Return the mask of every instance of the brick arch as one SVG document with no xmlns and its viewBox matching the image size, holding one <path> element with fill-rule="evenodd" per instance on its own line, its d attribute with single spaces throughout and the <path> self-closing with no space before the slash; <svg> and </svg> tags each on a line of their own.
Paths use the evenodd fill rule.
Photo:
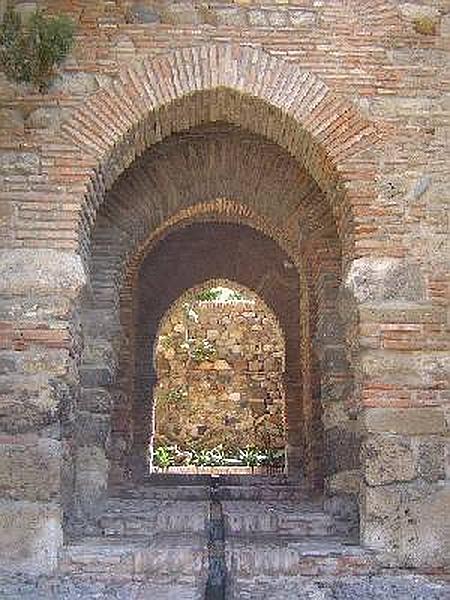
<svg viewBox="0 0 450 600">
<path fill-rule="evenodd" d="M 90 243 L 93 223 L 98 231 L 106 232 L 112 221 L 122 214 L 120 209 L 114 216 L 115 206 L 112 200 L 122 173 L 145 160 L 145 154 L 151 146 L 157 151 L 162 141 L 212 121 L 219 121 L 236 126 L 283 149 L 299 173 L 305 173 L 317 189 L 317 195 L 311 199 L 312 231 L 319 230 L 324 221 L 333 228 L 333 235 L 310 235 L 305 261 L 311 258 L 311 272 L 309 278 L 303 272 L 304 288 L 311 291 L 303 306 L 310 322 L 304 322 L 301 329 L 305 347 L 303 365 L 310 377 L 302 393 L 313 399 L 320 399 L 320 385 L 317 381 L 318 368 L 314 340 L 318 330 L 325 332 L 336 310 L 327 306 L 318 319 L 321 306 L 313 297 L 312 290 L 331 292 L 327 302 L 333 306 L 342 265 L 341 256 L 349 260 L 360 250 L 353 244 L 370 235 L 377 235 L 377 225 L 364 229 L 358 210 L 365 215 L 372 199 L 372 189 L 368 182 L 374 173 L 370 147 L 376 142 L 376 133 L 371 125 L 363 120 L 351 105 L 339 100 L 316 78 L 295 66 L 268 55 L 264 51 L 218 45 L 181 50 L 166 56 L 144 61 L 124 71 L 116 83 L 94 95 L 64 127 L 63 140 L 74 153 L 78 195 L 87 191 L 81 214 L 79 244 L 85 257 L 102 255 Z M 285 236 L 300 262 L 302 241 L 298 237 L 308 229 L 305 218 L 301 227 Z M 146 245 L 144 234 L 134 247 L 123 253 L 117 262 L 121 265 L 142 259 L 132 256 Z M 272 214 L 267 220 L 271 227 L 289 224 L 286 214 L 276 217 Z M 307 417 L 317 425 L 320 402 L 315 402 Z M 106 345 L 101 351 L 108 361 L 115 362 Z M 202 201 L 212 201 L 221 195 L 214 191 Z M 324 275 L 322 266 L 332 277 L 331 286 Z M 172 216 L 167 212 L 159 225 Z M 337 387 L 331 373 L 331 389 Z M 132 187 L 128 198 L 136 199 Z M 320 209 L 314 200 L 321 197 Z M 321 447 L 320 435 L 316 435 L 317 442 Z"/>
<path fill-rule="evenodd" d="M 104 206 L 105 221 L 98 219 L 94 236 L 95 243 L 93 247 L 94 265 L 100 276 L 101 288 L 97 290 L 95 274 L 92 275 L 97 307 L 103 312 L 108 305 L 115 307 L 117 299 L 105 296 L 105 281 L 112 282 L 112 289 L 120 288 L 120 304 L 122 308 L 120 323 L 127 342 L 122 345 L 119 363 L 119 405 L 134 397 L 133 385 L 129 380 L 133 377 L 135 344 L 133 340 L 133 297 L 137 286 L 137 275 L 141 262 L 161 239 L 170 232 L 199 221 L 246 224 L 270 238 L 284 250 L 301 275 L 303 296 L 314 294 L 314 287 L 321 288 L 321 265 L 337 279 L 339 274 L 339 248 L 333 257 L 331 241 L 337 237 L 324 199 L 317 187 L 299 171 L 295 161 L 281 154 L 283 161 L 288 163 L 291 175 L 273 169 L 269 161 L 261 178 L 278 183 L 267 187 L 274 205 L 283 205 L 283 194 L 296 199 L 296 204 L 277 220 L 271 212 L 257 214 L 258 203 L 265 205 L 264 186 L 260 185 L 257 194 L 253 191 L 251 176 L 247 189 L 245 185 L 245 176 L 238 177 L 239 188 L 229 190 L 240 195 L 234 200 L 223 198 L 191 204 L 184 208 L 184 203 L 172 201 L 173 214 L 168 211 L 157 220 L 143 225 L 145 215 L 138 207 L 143 203 L 148 203 L 152 188 L 141 172 L 148 161 L 154 169 L 158 164 L 158 152 L 164 156 L 160 171 L 170 176 L 164 179 L 158 193 L 162 196 L 173 196 L 173 189 L 166 186 L 172 172 L 177 177 L 183 170 L 165 142 L 147 157 L 142 157 L 113 190 L 113 196 Z M 97 254 L 108 259 L 106 265 L 114 254 L 116 241 L 125 232 L 124 239 L 132 244 L 115 262 L 125 273 L 124 280 L 115 270 L 109 271 L 104 262 L 95 258 Z M 310 262 L 313 268 L 307 269 L 308 259 L 303 255 L 297 240 L 299 221 L 304 240 L 311 236 L 309 253 L 315 257 Z M 180 180 L 188 198 L 203 198 L 202 183 L 191 189 L 187 178 L 181 176 Z M 311 352 L 306 341 L 314 334 L 306 324 L 303 328 L 305 341 L 302 362 L 309 370 L 312 361 L 306 357 Z M 202 173 L 191 161 L 184 168 L 195 181 L 202 181 Z M 310 453 L 323 453 L 320 439 L 314 426 L 315 446 Z M 322 480 L 317 464 L 310 464 L 310 472 Z M 320 401 L 309 418 L 320 419 Z M 263 140 L 263 145 L 256 146 L 257 154 L 261 159 L 264 144 L 277 147 Z M 206 189 L 213 197 L 222 190 L 207 185 Z M 144 235 L 135 239 L 132 234 L 135 228 L 143 231 Z M 171 144 L 179 151 L 180 141 L 176 136 Z M 320 303 L 311 300 L 307 303 L 320 311 Z M 322 318 L 330 317 L 331 312 L 329 307 L 323 311 Z M 122 223 L 119 230 L 110 229 L 114 223 Z M 253 197 L 253 205 L 241 201 Z M 334 345 L 344 343 L 335 337 L 333 341 Z M 91 346 L 102 346 L 95 338 Z M 304 205 L 299 219 L 298 207 Z M 150 178 L 161 182 L 157 174 Z M 230 160 L 228 165 L 235 165 L 238 161 Z M 288 224 L 294 215 L 293 228 Z M 293 394 L 299 395 L 298 388 Z"/>
<path fill-rule="evenodd" d="M 304 166 L 328 197 L 347 254 L 351 254 L 353 242 L 358 240 L 358 228 L 354 240 L 352 222 L 359 221 L 358 206 L 370 204 L 373 194 L 369 181 L 375 172 L 370 152 L 378 137 L 373 125 L 362 117 L 353 105 L 334 96 L 332 91 L 314 75 L 285 60 L 270 55 L 261 49 L 217 44 L 187 48 L 153 58 L 146 58 L 124 69 L 114 83 L 91 96 L 73 115 L 63 128 L 61 141 L 73 158 L 78 190 L 85 196 L 80 213 L 79 243 L 82 250 L 87 251 L 90 231 L 100 204 L 119 176 L 145 149 L 168 136 L 206 122 L 222 120 L 266 136 L 284 148 Z M 70 174 L 64 175 L 52 156 L 50 178 L 64 185 L 73 183 Z M 364 169 L 357 160 L 362 152 L 364 156 Z M 377 234 L 377 225 L 372 223 L 372 236 Z"/>
<path fill-rule="evenodd" d="M 152 238 L 154 231 L 165 224 L 172 223 L 175 215 L 181 211 L 195 216 L 199 205 L 221 198 L 236 199 L 241 205 L 240 214 L 243 218 L 250 212 L 270 236 L 269 229 L 278 230 L 278 242 L 291 246 L 292 257 L 298 254 L 298 240 L 300 228 L 303 237 L 320 236 L 337 237 L 333 217 L 317 185 L 289 154 L 267 139 L 231 128 L 217 127 L 193 130 L 157 145 L 138 159 L 118 181 L 107 197 L 107 201 L 100 210 L 98 220 L 93 233 L 93 257 L 94 269 L 99 270 L 97 255 L 103 256 L 102 270 L 108 270 L 111 280 L 121 282 L 129 262 L 137 264 L 146 251 L 146 240 Z M 225 213 L 232 207 L 224 205 L 219 209 Z"/>
<path fill-rule="evenodd" d="M 186 290 L 213 279 L 220 278 L 232 279 L 256 292 L 279 318 L 281 326 L 286 332 L 286 367 L 291 379 L 297 382 L 295 389 L 296 396 L 287 399 L 288 422 L 290 429 L 288 440 L 288 455 L 291 459 L 290 464 L 295 472 L 295 460 L 301 460 L 300 438 L 301 408 L 299 393 L 300 378 L 299 359 L 299 325 L 298 274 L 294 268 L 284 272 L 285 253 L 271 240 L 255 230 L 239 223 L 224 223 L 198 222 L 177 230 L 171 230 L 146 257 L 140 271 L 135 323 L 136 335 L 132 345 L 136 353 L 135 379 L 137 386 L 133 391 L 134 428 L 131 433 L 132 453 L 122 458 L 132 461 L 131 467 L 134 477 L 140 478 L 147 468 L 143 462 L 150 435 L 148 416 L 152 410 L 152 392 L 156 376 L 150 369 L 153 354 L 152 349 L 160 321 L 172 304 Z M 130 406 L 126 400 L 118 409 L 116 422 L 120 425 L 126 420 L 120 415 Z M 113 423 L 113 432 L 119 445 L 123 447 L 123 439 Z M 256 263 L 254 257 L 262 257 Z"/>
</svg>

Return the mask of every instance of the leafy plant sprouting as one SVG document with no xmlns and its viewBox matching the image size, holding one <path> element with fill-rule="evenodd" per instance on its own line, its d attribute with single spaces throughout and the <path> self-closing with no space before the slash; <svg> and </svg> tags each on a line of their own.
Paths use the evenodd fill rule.
<svg viewBox="0 0 450 600">
<path fill-rule="evenodd" d="M 181 404 L 185 400 L 186 400 L 188 396 L 188 392 L 185 386 L 178 386 L 178 387 L 170 389 L 165 393 L 158 393 L 158 400 L 164 402 L 162 403 L 172 405 Z"/>
<path fill-rule="evenodd" d="M 238 456 L 242 463 L 246 466 L 251 467 L 252 471 L 257 466 L 261 465 L 263 458 L 263 456 L 260 451 L 256 448 L 251 447 L 247 446 L 244 448 L 238 450 Z"/>
<path fill-rule="evenodd" d="M 174 456 L 171 448 L 167 446 L 159 446 L 155 449 L 154 456 L 154 461 L 156 465 L 163 470 L 167 470 L 171 466 L 174 464 Z"/>
<path fill-rule="evenodd" d="M 190 357 L 196 362 L 201 362 L 211 360 L 215 356 L 217 351 L 215 346 L 210 340 L 206 339 L 199 340 L 191 339 L 189 344 L 189 348 L 188 352 Z"/>
<path fill-rule="evenodd" d="M 221 293 L 220 289 L 210 288 L 202 291 L 196 294 L 195 299 L 196 301 L 203 302 L 211 302 L 216 300 L 220 297 Z"/>
<path fill-rule="evenodd" d="M 0 28 L 0 65 L 9 80 L 19 83 L 32 83 L 42 92 L 46 90 L 54 73 L 55 67 L 61 63 L 67 55 L 73 45 L 74 33 L 74 24 L 67 16 L 46 17 L 39 11 L 35 12 L 30 18 L 27 24 L 22 23 L 19 15 L 10 5 L 5 13 Z"/>
<path fill-rule="evenodd" d="M 211 460 L 210 450 L 206 449 L 201 449 L 197 451 L 193 451 L 192 456 L 191 463 L 197 467 L 201 467 L 210 466 L 210 458 Z"/>
</svg>

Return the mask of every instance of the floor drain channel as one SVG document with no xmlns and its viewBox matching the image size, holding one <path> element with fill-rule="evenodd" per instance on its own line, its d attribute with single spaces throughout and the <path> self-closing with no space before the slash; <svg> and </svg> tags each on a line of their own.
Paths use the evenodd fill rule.
<svg viewBox="0 0 450 600">
<path fill-rule="evenodd" d="M 226 572 L 225 549 L 225 537 L 224 518 L 221 503 L 219 499 L 219 489 L 217 483 L 212 483 L 210 489 L 210 505 L 209 534 L 208 551 L 209 563 L 208 578 L 206 586 L 205 600 L 225 600 L 226 596 Z"/>
</svg>

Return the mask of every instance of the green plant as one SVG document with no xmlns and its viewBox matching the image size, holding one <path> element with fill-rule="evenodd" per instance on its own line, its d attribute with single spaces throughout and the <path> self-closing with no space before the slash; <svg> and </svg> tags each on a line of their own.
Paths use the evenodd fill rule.
<svg viewBox="0 0 450 600">
<path fill-rule="evenodd" d="M 241 301 L 245 300 L 245 296 L 241 292 L 234 290 L 233 291 L 230 295 L 229 299 L 232 301 Z"/>
<path fill-rule="evenodd" d="M 195 299 L 197 301 L 209 302 L 217 300 L 220 296 L 222 292 L 218 289 L 210 288 L 211 289 L 206 289 L 196 294 Z"/>
<path fill-rule="evenodd" d="M 224 466 L 226 459 L 226 455 L 222 443 L 209 451 L 210 457 L 209 466 Z"/>
<path fill-rule="evenodd" d="M 211 360 L 216 354 L 216 347 L 211 341 L 207 339 L 203 339 L 199 341 L 192 339 L 189 342 L 189 349 L 188 353 L 191 359 L 192 359 L 196 362 L 201 362 Z"/>
<path fill-rule="evenodd" d="M 283 470 L 284 466 L 285 459 L 284 450 L 267 448 L 262 455 L 262 463 L 266 468 L 269 474 L 276 471 Z"/>
<path fill-rule="evenodd" d="M 263 456 L 259 450 L 250 446 L 246 446 L 246 447 L 242 449 L 238 449 L 238 456 L 241 462 L 246 466 L 251 467 L 252 471 L 256 466 L 260 466 L 262 464 Z"/>
<path fill-rule="evenodd" d="M 175 461 L 172 448 L 168 446 L 159 446 L 155 449 L 154 456 L 154 461 L 157 467 L 161 468 L 163 470 L 167 470 L 171 465 L 172 467 Z"/>
<path fill-rule="evenodd" d="M 39 10 L 33 14 L 26 25 L 21 22 L 22 21 L 11 5 L 6 11 L 0 27 L 0 64 L 8 79 L 20 83 L 32 83 L 42 92 L 47 88 L 54 73 L 55 67 L 61 63 L 67 55 L 73 45 L 74 31 L 73 22 L 65 16 L 51 17 L 45 17 Z"/>
<path fill-rule="evenodd" d="M 210 466 L 211 455 L 210 454 L 210 450 L 204 449 L 197 450 L 192 450 L 192 456 L 191 463 L 197 467 Z"/>
<path fill-rule="evenodd" d="M 425 35 L 436 35 L 437 26 L 435 20 L 430 17 L 423 15 L 425 16 L 416 17 L 413 22 L 413 26 L 416 32 Z"/>
</svg>

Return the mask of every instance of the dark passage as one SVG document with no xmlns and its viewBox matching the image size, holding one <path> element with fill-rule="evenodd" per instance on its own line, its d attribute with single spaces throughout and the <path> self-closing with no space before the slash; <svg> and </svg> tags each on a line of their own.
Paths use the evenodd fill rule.
<svg viewBox="0 0 450 600">
<path fill-rule="evenodd" d="M 224 518 L 221 503 L 219 497 L 219 489 L 218 482 L 213 482 L 210 487 L 210 510 L 208 551 L 209 555 L 209 569 L 205 595 L 205 600 L 225 600 L 226 596 L 226 573 L 225 550 L 225 537 Z"/>
</svg>

